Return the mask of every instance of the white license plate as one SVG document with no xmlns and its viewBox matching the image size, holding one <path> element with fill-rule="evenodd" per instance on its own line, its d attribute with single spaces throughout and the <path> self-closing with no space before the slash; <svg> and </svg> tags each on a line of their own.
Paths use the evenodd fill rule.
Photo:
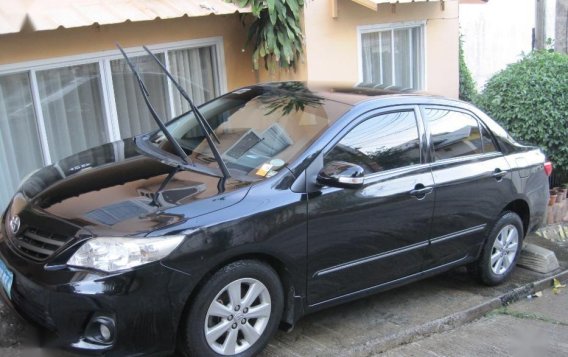
<svg viewBox="0 0 568 357">
<path fill-rule="evenodd" d="M 0 283 L 10 299 L 11 299 L 11 289 L 13 281 L 13 274 L 7 267 L 4 262 L 0 259 Z"/>
</svg>

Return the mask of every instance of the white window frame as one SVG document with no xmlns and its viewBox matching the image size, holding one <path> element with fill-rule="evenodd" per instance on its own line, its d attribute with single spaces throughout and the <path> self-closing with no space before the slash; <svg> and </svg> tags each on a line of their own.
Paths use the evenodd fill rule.
<svg viewBox="0 0 568 357">
<path fill-rule="evenodd" d="M 421 42 L 420 50 L 422 54 L 422 60 L 418 67 L 420 72 L 420 79 L 423 85 L 419 90 L 427 90 L 427 86 L 426 63 L 427 59 L 426 52 L 426 27 L 427 23 L 426 20 L 415 21 L 367 25 L 362 25 L 357 27 L 357 39 L 358 73 L 358 84 L 364 83 L 363 71 L 362 34 L 386 31 L 392 31 L 402 29 L 409 29 L 418 27 L 420 28 Z M 393 53 L 393 58 L 392 63 L 394 64 L 394 50 Z M 381 74 L 383 70 L 381 67 Z M 394 65 L 392 71 L 394 71 Z M 394 78 L 394 73 L 393 74 L 393 80 Z"/>
<path fill-rule="evenodd" d="M 60 57 L 2 65 L 0 65 L 0 75 L 7 75 L 25 72 L 29 75 L 30 86 L 34 108 L 36 123 L 44 164 L 48 165 L 52 163 L 49 150 L 49 145 L 40 100 L 36 72 L 40 71 L 87 64 L 98 64 L 100 73 L 103 104 L 103 109 L 108 138 L 110 142 L 120 140 L 120 132 L 110 66 L 110 61 L 123 58 L 120 51 L 116 49 L 69 56 Z M 214 57 L 218 73 L 214 73 L 215 83 L 220 94 L 227 93 L 227 81 L 223 38 L 221 36 L 158 44 L 146 46 L 154 53 L 164 53 L 166 67 L 169 71 L 168 51 L 212 46 L 215 52 Z M 147 54 L 141 46 L 124 48 L 126 54 L 130 57 L 142 56 Z M 171 81 L 168 80 L 169 105 L 173 106 Z"/>
</svg>

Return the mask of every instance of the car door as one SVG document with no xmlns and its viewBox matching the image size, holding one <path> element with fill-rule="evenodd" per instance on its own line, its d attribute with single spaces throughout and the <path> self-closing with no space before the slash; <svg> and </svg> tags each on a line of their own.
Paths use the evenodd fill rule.
<svg viewBox="0 0 568 357">
<path fill-rule="evenodd" d="M 420 272 L 424 254 L 428 241 L 434 202 L 432 191 L 433 180 L 429 166 L 423 162 L 424 152 L 422 125 L 417 122 L 418 107 L 402 107 L 395 110 L 368 115 L 351 124 L 324 150 L 323 166 L 332 162 L 342 161 L 360 165 L 365 171 L 364 184 L 357 189 L 324 187 L 308 197 L 308 303 L 312 305 L 399 279 Z"/>
<path fill-rule="evenodd" d="M 431 244 L 428 248 L 424 270 L 446 264 L 457 263 L 477 254 L 491 224 L 497 217 L 511 193 L 511 175 L 508 163 L 498 148 L 490 133 L 481 121 L 473 113 L 453 107 L 423 106 L 422 113 L 431 145 L 432 172 L 435 184 L 436 200 L 433 219 Z"/>
</svg>

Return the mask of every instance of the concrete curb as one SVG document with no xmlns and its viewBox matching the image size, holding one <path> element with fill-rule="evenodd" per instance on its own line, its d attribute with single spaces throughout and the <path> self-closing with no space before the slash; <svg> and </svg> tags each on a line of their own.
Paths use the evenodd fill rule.
<svg viewBox="0 0 568 357">
<path fill-rule="evenodd" d="M 349 351 L 349 355 L 365 357 L 381 353 L 393 348 L 419 340 L 430 335 L 451 330 L 477 319 L 494 310 L 501 307 L 506 306 L 538 291 L 552 287 L 552 283 L 553 279 L 568 280 L 568 269 L 540 280 L 523 285 L 497 297 L 490 299 L 483 303 L 465 310 L 437 319 L 415 327 L 377 340 L 369 341 L 362 345 L 353 348 Z M 344 354 L 341 353 L 336 356 Z"/>
</svg>

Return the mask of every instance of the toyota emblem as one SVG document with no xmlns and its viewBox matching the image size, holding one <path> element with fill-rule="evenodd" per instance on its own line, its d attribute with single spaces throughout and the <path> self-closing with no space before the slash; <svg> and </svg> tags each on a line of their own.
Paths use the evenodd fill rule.
<svg viewBox="0 0 568 357">
<path fill-rule="evenodd" d="M 9 221 L 9 225 L 13 234 L 15 234 L 19 231 L 21 223 L 19 216 L 15 215 L 14 217 L 13 215 Z"/>
</svg>

